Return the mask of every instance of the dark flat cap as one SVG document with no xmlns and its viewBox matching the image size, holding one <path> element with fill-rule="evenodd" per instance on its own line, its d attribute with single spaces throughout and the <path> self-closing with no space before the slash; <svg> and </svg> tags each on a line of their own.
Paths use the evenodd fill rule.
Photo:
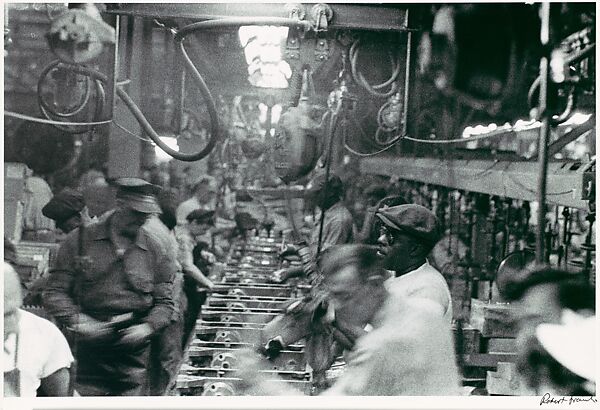
<svg viewBox="0 0 600 410">
<path fill-rule="evenodd" d="M 406 204 L 379 209 L 375 215 L 387 226 L 405 233 L 416 238 L 425 243 L 434 244 L 440 239 L 440 231 L 436 217 L 431 211 L 421 205 L 411 204 Z"/>
<path fill-rule="evenodd" d="M 83 195 L 79 192 L 70 188 L 65 188 L 51 199 L 42 209 L 42 214 L 48 218 L 58 222 L 65 221 L 81 212 L 85 205 Z"/>
<path fill-rule="evenodd" d="M 114 184 L 118 187 L 116 197 L 131 208 L 139 212 L 148 213 L 161 213 L 161 209 L 157 202 L 155 195 L 159 192 L 160 188 L 140 178 L 119 178 L 114 181 Z"/>
<path fill-rule="evenodd" d="M 211 210 L 196 209 L 188 214 L 186 219 L 189 223 L 194 221 L 198 223 L 208 223 L 214 225 L 214 219 L 215 211 Z"/>
</svg>

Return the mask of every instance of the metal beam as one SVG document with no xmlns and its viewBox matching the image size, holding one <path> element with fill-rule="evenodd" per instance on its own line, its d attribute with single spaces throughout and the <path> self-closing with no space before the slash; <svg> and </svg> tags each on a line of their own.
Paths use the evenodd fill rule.
<svg viewBox="0 0 600 410">
<path fill-rule="evenodd" d="M 559 152 L 567 145 L 595 128 L 595 115 L 593 115 L 587 122 L 577 127 L 566 133 L 556 140 L 557 141 L 552 142 L 548 148 L 548 154 L 550 158 Z"/>
<path fill-rule="evenodd" d="M 380 157 L 376 158 L 365 158 L 360 162 L 361 173 L 398 177 L 404 180 L 415 181 L 427 184 L 443 186 L 448 188 L 530 201 L 536 201 L 538 171 L 536 162 L 491 161 L 477 160 L 452 160 L 429 158 L 405 158 Z M 568 162 L 552 162 L 548 164 L 548 185 L 546 197 L 546 203 L 582 209 L 588 209 L 588 201 L 581 200 L 584 189 L 583 175 L 586 166 L 580 162 L 572 161 Z"/>
<path fill-rule="evenodd" d="M 121 3 L 110 8 L 107 13 L 166 19 L 167 18 L 188 18 L 198 20 L 233 17 L 289 17 L 290 7 L 284 3 Z M 339 29 L 360 29 L 380 31 L 397 30 L 407 30 L 406 15 L 406 9 L 390 4 L 380 4 L 376 5 L 364 4 L 345 4 L 333 3 L 329 5 L 333 11 L 333 18 L 328 24 L 328 28 Z M 311 9 L 315 3 L 301 5 L 306 15 L 305 19 L 309 19 Z"/>
</svg>

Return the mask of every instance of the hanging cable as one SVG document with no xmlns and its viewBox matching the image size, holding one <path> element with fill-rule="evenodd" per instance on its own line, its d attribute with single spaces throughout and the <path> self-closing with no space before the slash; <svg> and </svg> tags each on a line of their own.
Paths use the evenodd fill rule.
<svg viewBox="0 0 600 410">
<path fill-rule="evenodd" d="M 41 74 L 37 86 L 37 95 L 38 105 L 42 114 L 49 120 L 58 122 L 56 123 L 51 123 L 54 127 L 71 134 L 81 134 L 92 130 L 93 125 L 88 125 L 74 128 L 59 120 L 59 118 L 71 118 L 81 113 L 87 107 L 90 100 L 91 92 L 91 83 L 89 71 L 79 68 L 82 66 L 64 63 L 59 60 L 55 60 L 45 67 Z M 44 100 L 44 85 L 49 74 L 55 69 L 59 69 L 74 72 L 79 75 L 83 75 L 86 82 L 86 88 L 83 100 L 79 103 L 69 112 L 59 112 Z M 95 107 L 91 122 L 94 122 L 101 118 L 106 103 L 105 98 L 105 93 L 103 88 L 102 81 L 106 82 L 102 76 L 94 78 L 95 90 Z"/>
<path fill-rule="evenodd" d="M 4 115 L 15 118 L 22 119 L 28 121 L 46 124 L 56 125 L 79 126 L 95 126 L 99 125 L 108 124 L 112 122 L 112 120 L 99 121 L 91 122 L 62 122 L 35 117 L 24 114 L 18 113 L 12 111 L 4 110 Z"/>
<path fill-rule="evenodd" d="M 361 86 L 372 95 L 377 97 L 386 98 L 395 94 L 398 89 L 398 85 L 396 81 L 401 70 L 401 65 L 397 59 L 396 59 L 390 54 L 392 69 L 391 77 L 382 83 L 374 85 L 369 84 L 361 72 L 357 68 L 358 64 L 359 48 L 360 40 L 356 40 L 350 48 L 349 53 L 350 66 L 352 75 L 355 82 Z M 391 84 L 391 89 L 386 92 L 377 91 L 383 88 L 390 86 Z"/>
</svg>

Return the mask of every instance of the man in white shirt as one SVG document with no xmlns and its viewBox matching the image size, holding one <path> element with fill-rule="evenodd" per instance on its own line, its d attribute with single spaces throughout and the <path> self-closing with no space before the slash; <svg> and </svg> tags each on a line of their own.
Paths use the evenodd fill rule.
<svg viewBox="0 0 600 410">
<path fill-rule="evenodd" d="M 44 396 L 69 396 L 69 368 L 74 360 L 67 342 L 63 335 L 55 325 L 49 321 L 21 309 L 22 299 L 20 282 L 17 274 L 11 266 L 4 262 L 4 349 L 3 360 L 4 384 L 4 397 L 35 397 L 39 388 Z"/>
<path fill-rule="evenodd" d="M 193 211 L 198 209 L 205 210 L 214 211 L 216 204 L 215 205 L 217 190 L 218 189 L 216 180 L 210 176 L 204 176 L 193 186 L 193 196 L 179 205 L 176 210 L 176 218 L 179 225 L 186 225 L 186 217 Z"/>
<path fill-rule="evenodd" d="M 380 254 L 384 257 L 384 267 L 393 272 L 394 276 L 386 284 L 389 290 L 397 294 L 402 294 L 408 298 L 424 298 L 435 302 L 439 307 L 442 314 L 449 324 L 452 319 L 452 301 L 448 285 L 441 273 L 428 263 L 426 257 L 440 238 L 440 230 L 435 215 L 425 207 L 414 204 L 406 204 L 381 209 L 376 212 L 376 216 L 382 221 L 382 227 L 378 241 Z"/>
</svg>

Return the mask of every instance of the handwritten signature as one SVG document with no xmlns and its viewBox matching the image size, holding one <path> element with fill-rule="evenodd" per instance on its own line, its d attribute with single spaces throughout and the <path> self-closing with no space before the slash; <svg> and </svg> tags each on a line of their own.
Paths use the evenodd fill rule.
<svg viewBox="0 0 600 410">
<path fill-rule="evenodd" d="M 542 397 L 540 402 L 540 406 L 544 404 L 568 404 L 570 405 L 574 403 L 585 402 L 589 402 L 596 403 L 598 398 L 592 396 L 586 397 L 578 397 L 568 396 L 554 397 L 549 393 L 545 393 Z"/>
</svg>

